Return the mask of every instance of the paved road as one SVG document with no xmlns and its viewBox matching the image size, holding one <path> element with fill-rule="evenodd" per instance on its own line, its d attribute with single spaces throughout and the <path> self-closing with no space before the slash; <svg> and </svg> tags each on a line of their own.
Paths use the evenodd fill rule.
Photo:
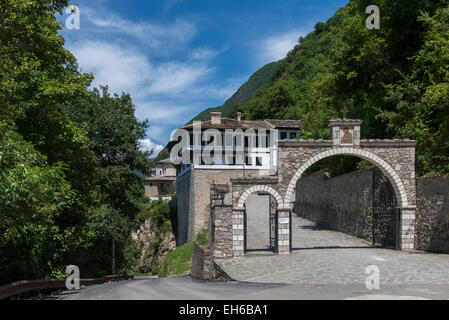
<svg viewBox="0 0 449 320">
<path fill-rule="evenodd" d="M 125 281 L 85 287 L 78 291 L 64 292 L 46 298 L 46 300 L 311 300 L 330 300 L 351 299 L 355 300 L 378 299 L 416 300 L 435 299 L 449 300 L 449 285 L 428 285 L 412 286 L 408 285 L 392 286 L 382 286 L 380 290 L 369 291 L 363 286 L 346 286 L 342 285 L 316 286 L 311 287 L 294 285 L 276 284 L 245 283 L 239 282 L 214 283 L 197 280 L 187 276 L 180 277 Z"/>
<path fill-rule="evenodd" d="M 449 255 L 410 253 L 380 248 L 372 248 L 368 242 L 342 233 L 318 228 L 315 224 L 309 221 L 295 216 L 293 220 L 293 253 L 286 256 L 254 252 L 243 258 L 215 260 L 234 280 L 249 282 L 266 283 L 281 283 L 310 286 L 319 285 L 364 285 L 367 275 L 366 268 L 371 265 L 377 265 L 380 270 L 380 284 L 385 285 L 428 284 L 449 284 Z"/>
<path fill-rule="evenodd" d="M 142 300 L 242 300 L 254 299 L 267 300 L 350 299 L 449 299 L 449 255 L 423 254 L 414 254 L 385 249 L 373 248 L 365 241 L 340 233 L 318 228 L 310 221 L 294 217 L 293 254 L 286 256 L 271 255 L 264 253 L 254 253 L 242 259 L 221 260 L 219 264 L 237 281 L 222 283 L 214 283 L 196 280 L 189 276 L 155 279 L 133 280 L 87 287 L 77 291 L 61 293 L 46 299 L 102 300 L 119 299 Z M 365 285 L 366 277 L 365 270 L 368 265 L 377 265 L 380 269 L 380 290 L 368 290 Z"/>
</svg>

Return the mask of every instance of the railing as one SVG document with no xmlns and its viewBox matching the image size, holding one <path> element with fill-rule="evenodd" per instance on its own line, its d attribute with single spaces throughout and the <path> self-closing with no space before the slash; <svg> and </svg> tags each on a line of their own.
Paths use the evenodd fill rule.
<svg viewBox="0 0 449 320">
<path fill-rule="evenodd" d="M 65 281 L 66 283 L 66 279 L 51 279 L 49 280 L 23 280 L 0 286 L 0 300 L 4 299 L 21 294 L 36 291 L 55 289 L 62 289 L 66 288 Z M 134 278 L 131 276 L 111 275 L 100 278 L 92 279 L 80 279 L 80 285 L 84 285 L 84 286 L 97 284 L 101 284 L 112 281 L 128 280 Z"/>
</svg>

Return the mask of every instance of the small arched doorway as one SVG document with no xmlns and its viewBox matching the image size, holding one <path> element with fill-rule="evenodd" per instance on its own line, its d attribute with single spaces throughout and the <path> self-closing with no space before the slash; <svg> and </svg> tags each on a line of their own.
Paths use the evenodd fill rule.
<svg viewBox="0 0 449 320">
<path fill-rule="evenodd" d="M 238 201 L 238 205 L 243 211 L 244 244 L 243 253 L 252 252 L 278 252 L 278 221 L 278 208 L 283 202 L 282 198 L 276 190 L 269 186 L 263 185 L 254 185 L 244 191 Z"/>
<path fill-rule="evenodd" d="M 265 251 L 276 252 L 277 250 L 276 240 L 277 224 L 277 203 L 274 197 L 270 194 L 266 192 L 259 192 L 251 194 L 246 200 L 245 205 L 245 252 L 254 252 Z"/>
</svg>

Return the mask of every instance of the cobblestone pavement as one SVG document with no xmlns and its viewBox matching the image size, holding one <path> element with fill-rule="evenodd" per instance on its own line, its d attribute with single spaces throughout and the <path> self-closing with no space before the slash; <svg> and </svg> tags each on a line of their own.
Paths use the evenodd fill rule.
<svg viewBox="0 0 449 320">
<path fill-rule="evenodd" d="M 291 254 L 282 256 L 271 254 L 253 252 L 245 257 L 230 259 L 216 259 L 216 263 L 222 267 L 234 280 L 247 282 L 270 283 L 283 283 L 315 286 L 320 285 L 364 285 L 367 277 L 366 268 L 371 265 L 377 265 L 380 270 L 380 285 L 417 284 L 449 284 L 449 255 L 405 252 L 381 248 L 374 248 L 366 241 L 342 233 L 318 228 L 313 222 L 294 216 L 292 229 L 293 235 L 293 249 Z"/>
</svg>

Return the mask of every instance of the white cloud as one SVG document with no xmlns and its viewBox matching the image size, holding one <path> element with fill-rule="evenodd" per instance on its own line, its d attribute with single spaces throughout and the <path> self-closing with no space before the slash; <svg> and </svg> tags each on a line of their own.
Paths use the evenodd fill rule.
<svg viewBox="0 0 449 320">
<path fill-rule="evenodd" d="M 191 55 L 191 58 L 194 60 L 201 60 L 199 61 L 209 60 L 215 57 L 222 52 L 220 51 L 222 50 L 216 50 L 206 47 L 201 47 L 194 50 L 193 51 Z"/>
<path fill-rule="evenodd" d="M 178 3 L 180 3 L 184 1 L 182 0 L 165 0 L 165 4 L 163 12 L 166 13 L 174 6 Z"/>
<path fill-rule="evenodd" d="M 153 48 L 159 50 L 170 48 L 176 48 L 181 44 L 189 42 L 196 33 L 196 27 L 191 23 L 182 19 L 177 19 L 173 22 L 168 24 L 158 24 L 145 21 L 138 23 L 125 19 L 116 14 L 103 9 L 95 10 L 88 8 L 84 8 L 83 11 L 91 23 L 105 31 L 113 33 L 120 33 L 132 37 Z"/>
<path fill-rule="evenodd" d="M 79 64 L 83 72 L 93 72 L 95 79 L 92 86 L 108 85 L 112 92 L 120 93 L 121 92 L 131 92 L 147 81 L 148 77 L 151 73 L 151 67 L 147 57 L 137 51 L 130 48 L 124 48 L 116 44 L 112 44 L 104 42 L 86 41 L 68 48 L 77 58 Z"/>
<path fill-rule="evenodd" d="M 148 118 L 150 121 L 150 126 L 154 123 L 175 124 L 183 123 L 189 120 L 189 114 L 194 109 L 194 105 L 183 105 L 182 102 L 173 101 L 169 101 L 164 99 L 165 100 L 141 101 L 135 101 L 136 105 L 138 105 L 138 108 L 136 112 L 138 117 L 142 119 Z"/>
<path fill-rule="evenodd" d="M 149 119 L 150 123 L 147 139 L 142 140 L 142 148 L 154 148 L 159 151 L 168 138 L 173 128 L 181 126 L 203 109 L 219 104 L 232 95 L 241 83 L 234 78 L 228 81 L 216 81 L 217 69 L 213 67 L 212 60 L 227 49 L 225 48 L 215 49 L 208 46 L 194 46 L 191 41 L 197 31 L 195 25 L 183 19 L 179 19 L 163 24 L 150 21 L 137 22 L 125 19 L 116 13 L 112 13 L 105 7 L 94 10 L 84 7 L 80 14 L 85 14 L 86 21 L 79 33 L 68 36 L 67 47 L 76 57 L 82 71 L 94 73 L 95 78 L 92 86 L 108 85 L 112 93 L 130 92 L 136 107 L 136 115 L 139 120 Z"/>
<path fill-rule="evenodd" d="M 117 44 L 97 41 L 86 41 L 69 46 L 69 50 L 75 55 L 83 72 L 90 72 L 94 74 L 95 78 L 92 86 L 97 87 L 101 85 L 108 85 L 111 92 L 117 93 L 126 92 L 132 93 L 134 100 L 142 101 L 149 95 L 158 95 L 160 101 L 161 96 L 172 98 L 180 95 L 184 98 L 202 95 L 216 95 L 220 97 L 227 96 L 231 92 L 227 87 L 211 86 L 206 82 L 214 70 L 205 63 L 179 62 L 172 61 L 153 66 L 145 55 L 132 48 L 125 48 Z M 159 106 L 168 104 L 173 111 L 173 103 L 158 103 Z"/>
<path fill-rule="evenodd" d="M 191 88 L 198 82 L 202 80 L 213 71 L 213 69 L 203 64 L 182 63 L 174 62 L 167 62 L 169 63 L 164 63 L 158 66 L 154 71 L 151 84 L 148 88 L 149 93 L 158 94 L 169 94 L 174 95 L 182 93 Z"/>
<path fill-rule="evenodd" d="M 225 88 L 214 88 L 208 89 L 198 84 L 205 81 L 209 75 L 213 72 L 213 68 L 209 67 L 206 63 L 179 62 L 171 61 L 154 66 L 150 62 L 148 58 L 137 50 L 132 48 L 125 48 L 117 44 L 97 41 L 84 41 L 69 47 L 69 50 L 76 56 L 79 64 L 83 72 L 90 72 L 94 74 L 95 78 L 92 86 L 108 85 L 111 91 L 116 93 L 127 92 L 132 92 L 134 100 L 140 100 L 150 94 L 165 95 L 171 97 L 183 94 L 187 91 L 191 91 L 188 95 L 205 93 L 206 91 L 217 92 Z"/>
<path fill-rule="evenodd" d="M 151 157 L 153 158 L 157 156 L 159 152 L 161 152 L 164 148 L 164 146 L 155 143 L 150 139 L 144 139 L 139 141 L 139 147 L 141 151 L 146 152 L 146 151 L 149 152 L 153 151 L 152 155 Z"/>
<path fill-rule="evenodd" d="M 306 33 L 297 30 L 272 36 L 262 41 L 262 43 L 258 50 L 261 52 L 259 59 L 264 63 L 275 61 L 285 58 L 286 54 L 298 43 L 298 39 Z"/>
<path fill-rule="evenodd" d="M 156 124 L 151 124 L 150 122 L 150 128 L 148 131 L 148 136 L 152 138 L 151 139 L 163 142 L 165 143 L 168 142 L 169 135 L 171 131 L 172 130 L 170 126 L 166 126 L 168 125 L 162 123 L 156 122 Z"/>
</svg>

